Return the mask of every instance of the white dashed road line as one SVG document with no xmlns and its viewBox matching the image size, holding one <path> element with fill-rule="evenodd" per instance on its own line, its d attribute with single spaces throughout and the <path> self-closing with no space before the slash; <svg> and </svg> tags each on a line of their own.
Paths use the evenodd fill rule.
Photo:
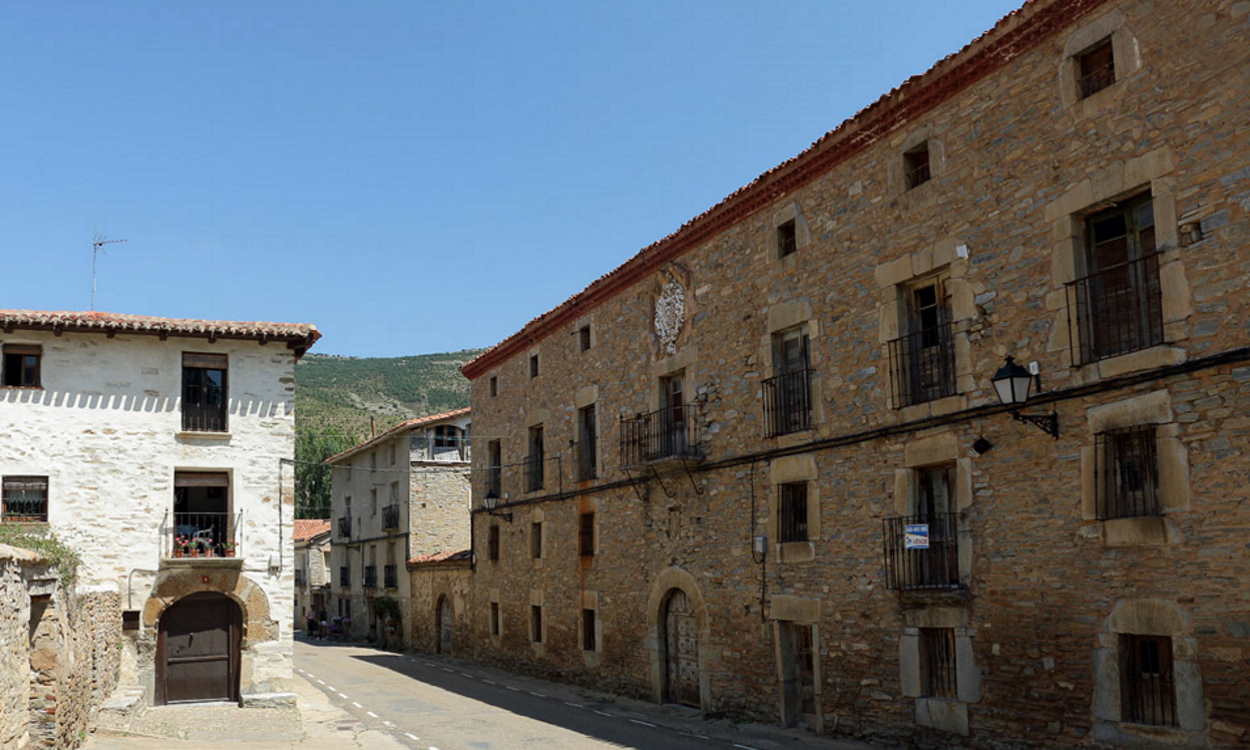
<svg viewBox="0 0 1250 750">
<path fill-rule="evenodd" d="M 758 750 L 750 746 L 743 745 L 735 743 L 734 742 L 733 747 L 738 748 L 741 750 Z"/>
<path fill-rule="evenodd" d="M 378 715 L 370 711 L 366 711 L 366 713 L 369 717 L 374 718 L 378 718 Z"/>
<path fill-rule="evenodd" d="M 405 736 L 411 740 L 415 741 L 419 741 L 419 737 L 407 732 L 404 732 Z"/>
<path fill-rule="evenodd" d="M 521 692 L 520 688 L 513 686 L 506 686 L 507 689 L 511 691 L 517 692 Z"/>
<path fill-rule="evenodd" d="M 613 716 L 609 713 L 598 710 L 594 710 L 594 714 L 595 713 L 602 716 L 608 717 L 612 717 Z"/>
<path fill-rule="evenodd" d="M 362 705 L 356 702 L 351 703 L 355 708 L 360 709 L 364 708 L 363 707 Z"/>
<path fill-rule="evenodd" d="M 565 701 L 565 705 L 566 705 L 577 708 L 582 708 L 586 707 L 582 704 L 581 704 Z"/>
<path fill-rule="evenodd" d="M 653 728 L 657 728 L 656 724 L 651 723 L 637 719 L 632 719 L 632 718 L 628 721 L 641 725 Z"/>
<path fill-rule="evenodd" d="M 483 683 L 491 685 L 497 685 L 498 683 L 492 680 L 483 678 L 485 679 L 482 680 Z"/>
<path fill-rule="evenodd" d="M 548 697 L 544 693 L 533 691 L 526 691 L 531 695 L 537 697 L 544 698 Z"/>
</svg>

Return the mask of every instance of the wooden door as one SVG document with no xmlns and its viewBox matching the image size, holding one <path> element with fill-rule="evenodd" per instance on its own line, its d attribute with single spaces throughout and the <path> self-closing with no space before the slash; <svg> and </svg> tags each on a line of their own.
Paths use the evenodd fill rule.
<svg viewBox="0 0 1250 750">
<path fill-rule="evenodd" d="M 666 655 L 666 693 L 668 701 L 696 707 L 700 706 L 698 648 L 698 629 L 697 620 L 690 606 L 687 594 L 675 588 L 668 596 L 664 612 Z"/>
<path fill-rule="evenodd" d="M 162 704 L 207 701 L 238 701 L 238 672 L 241 626 L 241 611 L 235 603 L 223 594 L 205 592 L 188 596 L 175 603 L 162 614 L 159 624 L 157 664 L 157 703 Z"/>
<path fill-rule="evenodd" d="M 451 653 L 453 640 L 453 622 L 452 609 L 448 598 L 444 596 L 440 598 L 437 614 L 438 622 L 438 653 L 447 654 Z"/>
</svg>

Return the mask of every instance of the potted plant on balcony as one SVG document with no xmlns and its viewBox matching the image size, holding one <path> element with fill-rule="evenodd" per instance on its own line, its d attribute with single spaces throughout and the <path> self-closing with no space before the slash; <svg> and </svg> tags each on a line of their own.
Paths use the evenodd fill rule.
<svg viewBox="0 0 1250 750">
<path fill-rule="evenodd" d="M 190 545 L 190 541 L 187 537 L 179 535 L 175 537 L 173 544 L 173 557 L 178 558 L 182 558 L 188 552 Z"/>
<path fill-rule="evenodd" d="M 224 557 L 235 557 L 236 544 L 232 542 L 226 542 L 222 544 L 223 554 Z"/>
</svg>

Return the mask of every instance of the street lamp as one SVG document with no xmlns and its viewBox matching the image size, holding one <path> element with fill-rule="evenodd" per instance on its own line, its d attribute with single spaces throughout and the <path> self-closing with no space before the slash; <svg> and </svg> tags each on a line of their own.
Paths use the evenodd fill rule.
<svg viewBox="0 0 1250 750">
<path fill-rule="evenodd" d="M 1014 361 L 1013 357 L 1007 356 L 1004 364 L 994 375 L 991 380 L 1000 402 L 1009 407 L 1012 417 L 1017 421 L 1034 425 L 1057 440 L 1059 436 L 1058 417 L 1055 411 L 1042 415 L 1021 414 L 1020 409 L 1028 400 L 1034 380 L 1038 380 L 1040 385 L 1040 376 L 1032 374 Z"/>
</svg>

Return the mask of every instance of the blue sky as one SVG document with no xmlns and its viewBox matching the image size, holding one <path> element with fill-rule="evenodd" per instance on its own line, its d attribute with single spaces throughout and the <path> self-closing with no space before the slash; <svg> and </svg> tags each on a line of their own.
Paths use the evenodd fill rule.
<svg viewBox="0 0 1250 750">
<path fill-rule="evenodd" d="M 110 248 L 99 262 L 97 309 L 178 317 L 315 322 L 326 335 L 315 351 L 363 356 L 389 356 L 491 345 L 773 165 L 791 156 L 898 83 L 966 43 L 1016 6 L 1019 0 L 756 1 L 520 2 L 52 2 L 6 2 L 0 64 L 7 72 L 0 129 L 0 308 L 87 309 L 90 298 L 90 239 L 97 233 L 130 241 Z"/>
</svg>

